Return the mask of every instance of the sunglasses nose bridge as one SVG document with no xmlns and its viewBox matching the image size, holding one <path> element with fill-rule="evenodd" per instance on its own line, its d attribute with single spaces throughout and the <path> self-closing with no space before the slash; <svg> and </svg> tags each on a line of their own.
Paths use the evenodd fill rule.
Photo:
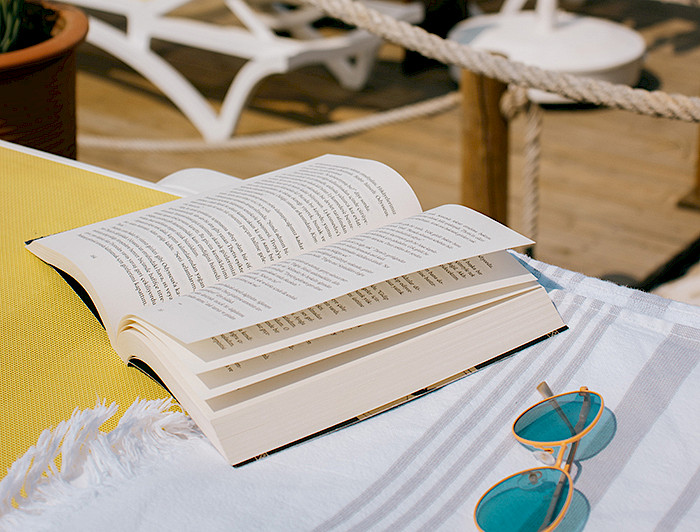
<svg viewBox="0 0 700 532">
<path fill-rule="evenodd" d="M 560 444 L 553 444 L 542 445 L 541 443 L 533 442 L 528 442 L 533 448 L 532 450 L 537 460 L 550 467 L 560 468 L 564 460 L 565 454 L 568 444 L 563 442 Z"/>
<path fill-rule="evenodd" d="M 563 443 L 558 446 L 558 450 L 556 459 L 554 467 L 559 468 L 563 467 L 562 466 L 568 445 L 565 443 Z"/>
</svg>

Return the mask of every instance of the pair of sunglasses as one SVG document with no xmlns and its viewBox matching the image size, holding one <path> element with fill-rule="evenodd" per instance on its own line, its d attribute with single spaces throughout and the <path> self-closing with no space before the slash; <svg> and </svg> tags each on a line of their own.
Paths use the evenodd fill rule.
<svg viewBox="0 0 700 532">
<path fill-rule="evenodd" d="M 474 518 L 479 529 L 485 532 L 513 530 L 526 531 L 551 531 L 560 523 L 569 508 L 574 490 L 570 470 L 579 442 L 597 423 L 604 410 L 603 399 L 599 394 L 584 387 L 577 391 L 554 395 L 544 381 L 537 389 L 546 398 L 528 409 L 517 418 L 512 427 L 513 434 L 518 441 L 535 450 L 538 458 L 549 465 L 519 472 L 502 480 L 490 488 L 480 499 L 475 509 Z M 568 456 L 564 459 L 568 447 Z"/>
</svg>

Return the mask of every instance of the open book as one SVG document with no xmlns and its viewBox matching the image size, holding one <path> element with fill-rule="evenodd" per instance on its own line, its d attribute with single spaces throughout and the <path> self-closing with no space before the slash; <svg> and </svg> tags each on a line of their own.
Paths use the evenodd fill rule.
<svg viewBox="0 0 700 532">
<path fill-rule="evenodd" d="M 447 205 L 423 212 L 412 189 L 395 171 L 375 161 L 328 155 L 219 189 L 29 242 L 28 250 L 75 280 L 90 298 L 116 352 L 125 360 L 154 372 L 231 464 L 238 464 L 311 435 L 404 401 L 421 391 L 438 386 L 565 327 L 550 300 L 533 276 L 506 250 L 533 242 L 483 215 L 459 205 Z"/>
</svg>

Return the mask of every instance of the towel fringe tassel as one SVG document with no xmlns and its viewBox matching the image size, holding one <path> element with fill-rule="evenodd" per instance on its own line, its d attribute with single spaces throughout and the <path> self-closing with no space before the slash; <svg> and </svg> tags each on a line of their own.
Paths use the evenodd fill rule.
<svg viewBox="0 0 700 532">
<path fill-rule="evenodd" d="M 75 410 L 69 420 L 60 422 L 55 428 L 44 430 L 35 445 L 13 464 L 7 475 L 0 483 L 0 521 L 12 525 L 7 521 L 17 511 L 38 514 L 44 505 L 70 499 L 76 489 L 93 489 L 132 477 L 144 460 L 163 452 L 172 438 L 185 439 L 202 436 L 191 419 L 180 411 L 171 410 L 175 404 L 171 399 L 153 400 L 137 399 L 126 411 L 112 431 L 103 433 L 99 428 L 118 411 L 118 406 L 114 403 L 107 405 L 105 401 L 98 401 L 93 409 Z"/>
</svg>

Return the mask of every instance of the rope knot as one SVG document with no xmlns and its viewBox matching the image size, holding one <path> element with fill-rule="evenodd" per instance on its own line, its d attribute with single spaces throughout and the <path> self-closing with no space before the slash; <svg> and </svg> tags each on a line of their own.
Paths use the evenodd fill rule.
<svg viewBox="0 0 700 532">
<path fill-rule="evenodd" d="M 507 121 L 512 121 L 519 113 L 526 111 L 531 103 L 528 96 L 526 87 L 510 84 L 500 100 L 500 112 Z"/>
</svg>

